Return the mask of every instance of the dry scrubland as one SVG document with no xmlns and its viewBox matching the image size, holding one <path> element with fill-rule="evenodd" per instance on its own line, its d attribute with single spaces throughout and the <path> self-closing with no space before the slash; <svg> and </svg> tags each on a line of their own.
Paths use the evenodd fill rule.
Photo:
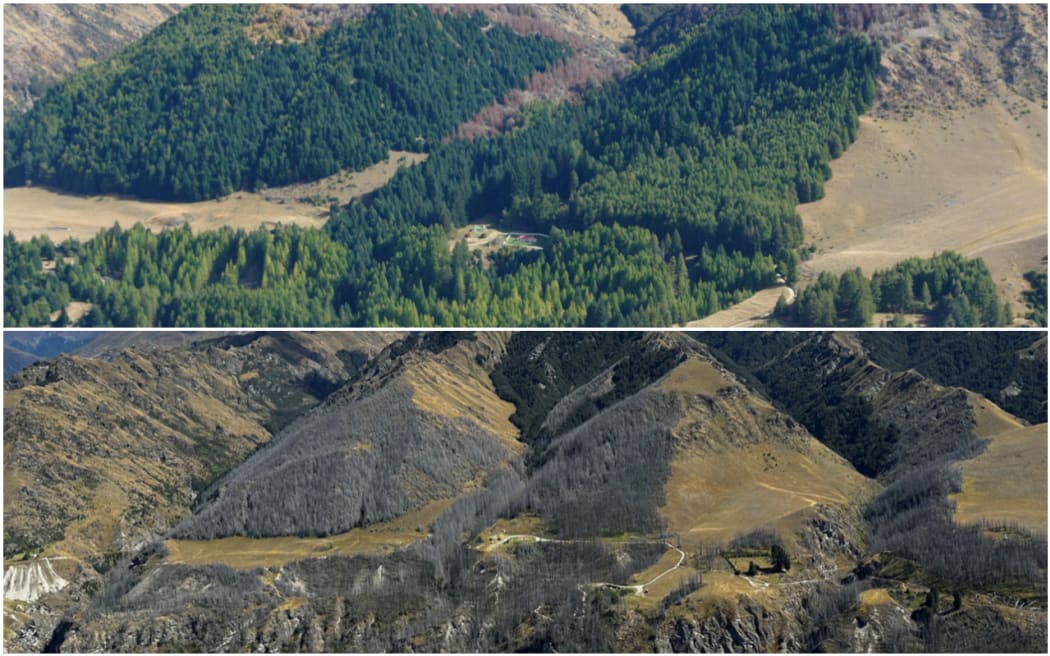
<svg viewBox="0 0 1050 656">
<path fill-rule="evenodd" d="M 45 4 L 39 3 L 5 4 L 3 8 L 4 23 L 4 109 L 6 116 L 27 111 L 49 85 L 57 82 L 79 69 L 106 58 L 141 37 L 177 11 L 179 6 L 175 4 Z"/>
<path fill-rule="evenodd" d="M 342 204 L 373 191 L 387 182 L 401 166 L 408 166 L 425 160 L 426 154 L 392 151 L 388 159 L 358 172 L 343 172 L 309 184 L 300 184 L 254 192 L 238 192 L 217 200 L 187 203 L 146 201 L 109 195 L 88 197 L 36 187 L 4 189 L 4 232 L 13 232 L 18 240 L 26 240 L 36 235 L 46 235 L 57 243 L 71 237 L 86 240 L 117 222 L 126 229 L 139 222 L 154 232 L 187 224 L 197 233 L 227 226 L 237 229 L 252 230 L 259 227 L 271 228 L 279 223 L 321 228 L 328 219 L 328 198 L 334 198 Z M 300 202 L 299 198 L 317 198 L 318 204 Z"/>
<path fill-rule="evenodd" d="M 970 257 L 982 257 L 988 265 L 1002 297 L 1012 300 L 1014 315 L 1025 314 L 1019 293 L 1028 287 L 1021 275 L 1031 269 L 1046 270 L 1047 240 L 1047 109 L 1014 95 L 1007 100 L 992 99 L 983 106 L 944 111 L 922 110 L 909 118 L 862 118 L 857 140 L 832 166 L 833 178 L 825 184 L 826 198 L 800 207 L 808 243 L 818 248 L 813 258 L 803 264 L 804 277 L 811 279 L 825 269 L 837 274 L 859 265 L 868 275 L 910 256 L 927 256 L 950 248 Z"/>
</svg>

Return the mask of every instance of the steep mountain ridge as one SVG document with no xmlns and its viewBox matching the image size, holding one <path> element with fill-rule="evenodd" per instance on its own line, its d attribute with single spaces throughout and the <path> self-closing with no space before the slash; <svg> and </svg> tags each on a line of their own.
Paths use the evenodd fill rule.
<svg viewBox="0 0 1050 656">
<path fill-rule="evenodd" d="M 356 382 L 333 394 L 325 403 L 290 424 L 268 448 L 259 451 L 203 494 L 204 502 L 187 522 L 176 530 L 177 537 L 210 538 L 229 536 L 331 535 L 391 519 L 435 501 L 457 497 L 471 481 L 483 480 L 489 471 L 506 465 L 523 451 L 507 418 L 513 409 L 484 387 L 486 376 L 474 360 L 499 344 L 497 340 L 463 338 L 450 344 L 426 337 L 412 337 L 387 349 Z"/>
<path fill-rule="evenodd" d="M 873 648 L 906 651 L 920 645 L 945 645 L 930 633 L 939 621 L 965 646 L 983 631 L 1004 645 L 1034 645 L 1046 613 L 1037 596 L 1000 627 L 994 623 L 1012 602 L 963 589 L 961 609 L 923 616 L 922 598 L 938 581 L 908 543 L 884 553 L 870 553 L 868 540 L 889 540 L 881 509 L 926 499 L 908 487 L 924 470 L 898 460 L 880 475 L 887 487 L 862 475 L 805 429 L 813 408 L 789 406 L 776 396 L 788 379 L 767 381 L 769 370 L 802 370 L 795 384 L 865 403 L 877 421 L 893 421 L 901 436 L 945 457 L 960 445 L 949 439 L 912 435 L 909 421 L 926 432 L 938 417 L 948 430 L 966 428 L 974 445 L 989 435 L 1001 445 L 959 465 L 964 483 L 956 522 L 997 506 L 985 483 L 1007 471 L 1041 437 L 979 395 L 933 384 L 914 372 L 887 372 L 868 360 L 856 335 L 758 335 L 749 345 L 755 361 L 730 357 L 682 333 L 414 333 L 387 346 L 316 407 L 302 409 L 278 436 L 206 490 L 190 517 L 171 534 L 116 564 L 80 602 L 52 593 L 37 602 L 5 601 L 8 616 L 28 615 L 8 636 L 8 647 L 70 651 L 239 650 L 251 645 L 275 651 L 636 651 L 653 649 L 747 651 Z M 322 350 L 298 339 L 283 347 L 269 334 L 223 336 L 203 350 L 213 356 L 257 342 L 282 355 Z M 1023 591 L 996 591 L 1010 600 L 1028 599 L 1030 580 Z M 791 555 L 786 567 L 772 564 L 776 546 Z M 59 578 L 72 580 L 59 560 L 48 561 Z M 1020 478 L 1038 474 L 1039 462 L 1031 462 Z"/>
<path fill-rule="evenodd" d="M 238 339 L 211 337 L 175 348 L 168 345 L 119 347 L 92 358 L 67 355 L 33 365 L 4 382 L 4 524 L 5 570 L 31 567 L 36 558 L 48 558 L 57 575 L 72 584 L 60 594 L 40 599 L 35 614 L 44 618 L 100 586 L 101 578 L 117 559 L 136 550 L 188 514 L 194 498 L 215 477 L 234 466 L 271 437 L 271 429 L 316 403 L 353 372 L 385 337 L 339 333 L 323 335 L 280 333 L 273 337 L 263 334 Z M 34 602 L 47 588 L 29 586 Z M 4 626 L 18 626 L 24 617 Z"/>
<path fill-rule="evenodd" d="M 268 571 L 248 577 L 205 562 L 230 562 L 243 571 L 251 567 L 250 550 L 280 548 L 269 538 L 248 544 L 225 539 L 201 542 L 169 541 L 171 555 L 144 556 L 145 569 L 117 565 L 127 583 L 113 583 L 63 632 L 62 649 L 144 649 L 201 645 L 208 649 L 260 640 L 293 649 L 365 648 L 374 644 L 413 644 L 426 649 L 465 649 L 469 644 L 492 645 L 499 631 L 525 625 L 525 634 L 511 640 L 521 648 L 542 645 L 556 629 L 541 618 L 522 616 L 524 601 L 507 605 L 500 586 L 532 585 L 536 576 L 526 563 L 542 554 L 544 567 L 554 567 L 560 551 L 583 548 L 592 536 L 630 532 L 652 535 L 647 553 L 668 551 L 658 537 L 666 520 L 705 524 L 703 515 L 722 505 L 729 515 L 749 505 L 766 505 L 785 493 L 748 478 L 711 504 L 682 501 L 675 473 L 706 460 L 717 470 L 736 460 L 795 455 L 821 469 L 826 478 L 845 481 L 841 491 L 860 499 L 870 494 L 860 475 L 831 473 L 850 468 L 807 435 L 801 426 L 760 398 L 698 343 L 684 335 L 632 334 L 598 339 L 554 333 L 458 334 L 413 335 L 386 348 L 350 383 L 290 425 L 274 440 L 204 494 L 205 501 L 174 535 L 200 538 L 219 518 L 227 524 L 218 534 L 267 534 L 268 513 L 293 522 L 272 534 L 326 535 L 300 560 L 253 558 Z M 487 611 L 471 610 L 414 581 L 445 580 L 458 557 L 458 541 L 486 527 L 496 515 L 513 517 L 538 511 L 557 538 L 537 554 L 496 546 L 469 559 L 482 558 L 462 583 L 489 606 Z M 516 389 L 563 389 L 566 397 L 534 397 L 558 421 L 534 420 L 552 434 L 531 446 L 541 449 L 522 488 L 514 486 L 525 445 L 506 446 L 519 431 L 508 419 L 517 408 L 497 397 L 489 375 L 519 355 L 541 378 Z M 363 523 L 377 540 L 392 518 L 405 517 L 438 497 L 456 498 L 416 540 L 379 559 L 366 546 L 347 552 L 347 537 L 332 534 Z M 813 522 L 841 516 L 845 495 L 809 513 L 778 509 L 798 520 L 781 526 L 802 567 L 829 567 L 841 548 L 821 547 Z M 360 594 L 407 608 L 409 629 L 364 629 Z M 622 575 L 591 573 L 591 580 L 646 581 L 662 571 L 627 545 L 615 560 L 630 564 Z M 697 574 L 693 563 L 649 585 L 655 603 Z M 328 573 L 343 572 L 349 587 L 325 592 L 313 570 L 323 561 Z M 741 517 L 721 539 L 771 524 L 766 515 Z M 715 594 L 725 613 L 745 604 L 738 590 Z M 691 550 L 709 539 L 696 539 L 699 533 L 683 534 L 682 545 Z M 573 362 L 584 353 L 592 374 L 578 375 Z M 536 604 L 579 604 L 548 595 L 536 596 Z M 173 586 L 180 590 L 178 607 L 161 600 Z M 185 549 L 208 549 L 208 560 L 193 560 Z M 454 450 L 459 462 L 449 471 L 442 452 Z M 484 471 L 509 467 L 500 484 Z M 125 642 L 114 642 L 114 620 L 124 627 Z M 482 583 L 491 567 L 498 573 L 496 587 Z M 412 447 L 404 450 L 396 435 L 410 433 Z M 760 608 L 772 609 L 780 597 L 771 593 Z M 333 625 L 320 618 L 333 612 L 344 619 Z M 722 583 L 735 577 L 719 571 L 709 574 Z M 220 617 L 204 617 L 218 603 Z M 296 624 L 314 627 L 309 634 L 293 628 Z M 400 592 L 392 599 L 387 577 Z M 649 601 L 636 611 L 648 618 Z M 481 643 L 463 642 L 475 631 Z M 293 508 L 296 498 L 311 502 Z"/>
<path fill-rule="evenodd" d="M 1047 382 L 1043 365 L 1047 360 L 1046 337 L 1020 331 L 977 333 L 909 333 L 902 337 L 871 332 L 858 335 L 868 356 L 887 369 L 894 371 L 914 369 L 931 379 L 945 386 L 963 386 L 988 398 L 1007 411 L 1031 423 L 1044 423 L 1047 419 Z"/>
<path fill-rule="evenodd" d="M 859 335 L 845 333 L 750 334 L 697 336 L 708 341 L 725 357 L 760 381 L 771 398 L 809 428 L 814 436 L 849 459 L 862 473 L 890 480 L 919 465 L 938 459 L 955 459 L 975 454 L 989 431 L 980 426 L 983 406 L 993 406 L 992 402 L 963 388 L 940 385 L 914 370 L 892 371 L 871 360 Z"/>
</svg>

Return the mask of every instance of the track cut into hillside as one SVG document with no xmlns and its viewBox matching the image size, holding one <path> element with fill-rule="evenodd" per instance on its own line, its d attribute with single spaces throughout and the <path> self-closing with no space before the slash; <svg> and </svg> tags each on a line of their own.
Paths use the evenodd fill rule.
<svg viewBox="0 0 1050 656">
<path fill-rule="evenodd" d="M 984 545 L 981 528 L 954 525 L 947 495 L 956 481 L 944 460 L 987 446 L 972 462 L 993 456 L 988 478 L 1016 472 L 1016 457 L 995 456 L 996 431 L 1017 422 L 980 396 L 934 384 L 913 371 L 889 372 L 865 357 L 863 340 L 854 334 L 762 335 L 719 353 L 680 333 L 427 333 L 409 335 L 357 369 L 357 375 L 206 493 L 192 522 L 213 511 L 236 521 L 240 501 L 249 498 L 240 533 L 217 539 L 156 542 L 113 564 L 97 591 L 59 625 L 38 612 L 11 640 L 23 650 L 60 647 L 64 651 L 220 651 L 262 646 L 271 651 L 517 651 L 538 652 L 747 651 L 922 647 L 928 624 L 921 614 L 932 575 L 959 586 L 961 608 L 951 609 L 953 588 L 942 588 L 937 618 L 962 645 L 990 639 L 997 645 L 1033 645 L 1045 634 L 1044 571 L 1030 557 L 1039 540 L 1013 548 L 1015 537 Z M 895 421 L 902 443 L 942 462 L 887 461 L 879 472 L 886 488 L 861 475 L 802 426 L 814 408 L 789 405 L 779 396 L 788 385 L 828 405 L 868 408 L 878 421 Z M 290 509 L 256 493 L 276 486 L 294 503 L 308 503 L 304 535 L 252 538 L 250 531 Z M 389 511 L 391 519 L 362 521 L 349 530 L 322 534 L 333 498 L 346 510 Z M 986 571 L 991 558 L 1014 552 L 1024 558 L 1003 589 Z M 229 335 L 213 342 L 218 347 L 280 346 L 270 335 Z M 501 425 L 519 436 L 517 448 L 491 428 Z M 135 365 L 147 372 L 163 370 L 164 362 L 143 360 Z M 768 382 L 761 377 L 773 371 L 799 374 Z M 356 503 L 345 501 L 357 484 L 364 490 Z M 829 424 L 816 424 L 826 440 L 834 436 Z M 863 440 L 880 434 L 846 427 Z M 8 619 L 26 610 L 8 602 Z M 859 616 L 869 629 L 857 634 Z"/>
<path fill-rule="evenodd" d="M 827 505 L 842 509 L 862 502 L 874 492 L 875 486 L 852 468 L 846 460 L 812 438 L 804 428 L 740 384 L 732 374 L 694 356 L 677 367 L 660 383 L 661 390 L 673 394 L 685 410 L 674 430 L 675 444 L 667 490 L 667 504 L 660 509 L 671 531 L 680 535 L 684 545 L 691 549 L 703 543 L 716 544 L 760 528 L 773 527 L 788 537 L 801 529 L 808 510 Z"/>
</svg>

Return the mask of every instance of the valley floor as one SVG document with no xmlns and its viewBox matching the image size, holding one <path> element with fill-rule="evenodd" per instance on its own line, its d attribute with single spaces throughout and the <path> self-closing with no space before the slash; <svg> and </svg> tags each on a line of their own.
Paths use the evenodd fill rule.
<svg viewBox="0 0 1050 656">
<path fill-rule="evenodd" d="M 187 224 L 195 233 L 227 227 L 251 231 L 259 227 L 272 227 L 278 223 L 320 228 L 328 221 L 331 198 L 342 204 L 375 190 L 387 182 L 401 166 L 409 166 L 427 159 L 425 154 L 397 151 L 391 151 L 389 158 L 359 172 L 344 172 L 310 183 L 292 185 L 255 192 L 237 192 L 216 200 L 184 203 L 149 201 L 111 195 L 85 196 L 38 187 L 4 189 L 4 232 L 13 232 L 18 240 L 28 240 L 34 236 L 47 235 L 55 244 L 70 238 L 87 240 L 116 223 L 127 229 L 138 222 L 155 232 Z M 304 197 L 314 199 L 314 203 L 301 202 Z"/>
</svg>

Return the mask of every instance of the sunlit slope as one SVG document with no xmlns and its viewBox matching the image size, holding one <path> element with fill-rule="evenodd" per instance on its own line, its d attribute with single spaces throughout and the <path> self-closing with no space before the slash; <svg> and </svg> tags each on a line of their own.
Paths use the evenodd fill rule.
<svg viewBox="0 0 1050 656">
<path fill-rule="evenodd" d="M 860 474 L 841 457 L 811 437 L 802 426 L 736 381 L 732 376 L 709 361 L 692 357 L 670 373 L 659 388 L 674 395 L 685 410 L 674 430 L 676 441 L 667 488 L 667 504 L 660 509 L 672 531 L 681 535 L 684 544 L 719 543 L 756 529 L 775 527 L 788 536 L 798 529 L 806 511 L 822 504 L 843 509 L 860 504 L 874 492 L 875 484 Z"/>
<path fill-rule="evenodd" d="M 1014 526 L 1045 535 L 1047 530 L 1047 424 L 1011 429 L 991 436 L 987 448 L 976 457 L 959 463 L 958 468 L 963 474 L 963 491 L 951 497 L 956 505 L 955 519 L 961 523 L 984 522 L 995 525 L 1002 524 Z"/>
</svg>

